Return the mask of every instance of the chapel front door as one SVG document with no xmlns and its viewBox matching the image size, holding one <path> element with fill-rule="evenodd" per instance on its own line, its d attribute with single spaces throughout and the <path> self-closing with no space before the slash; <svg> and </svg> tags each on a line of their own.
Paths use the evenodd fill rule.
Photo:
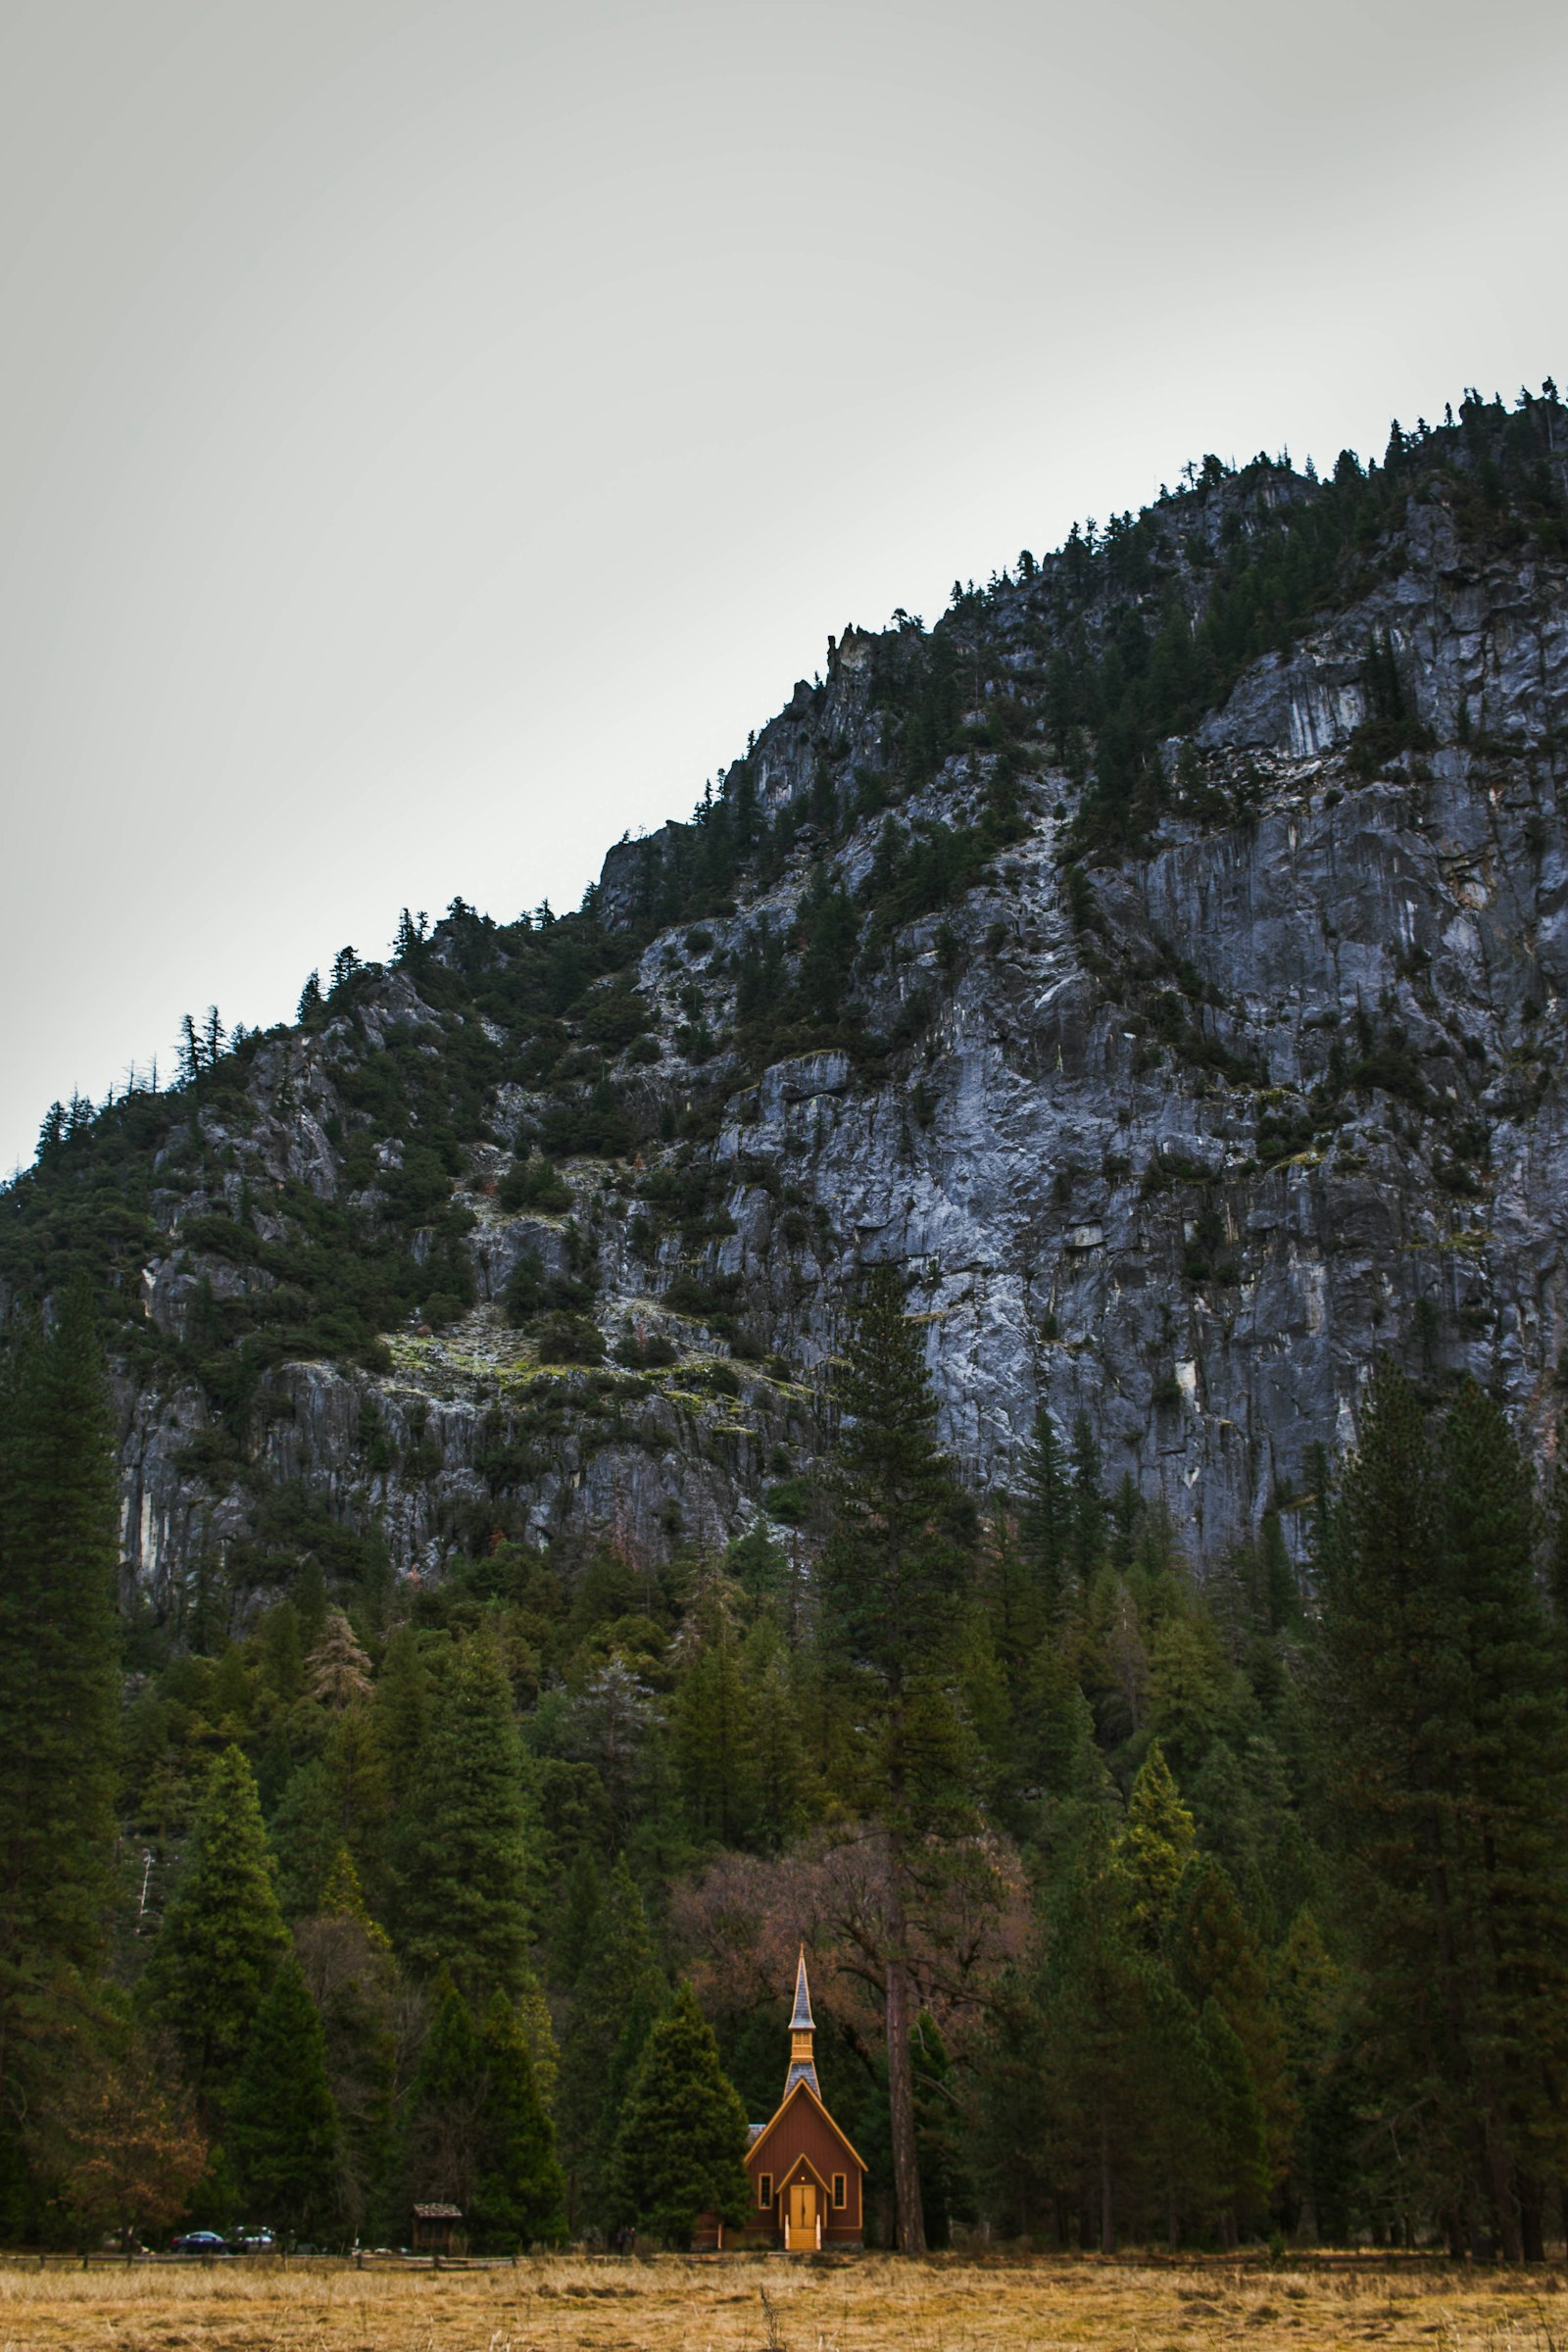
<svg viewBox="0 0 1568 2352">
<path fill-rule="evenodd" d="M 817 2195 L 815 2183 L 809 2180 L 791 2183 L 788 2193 L 788 2212 L 786 2237 L 786 2250 L 808 2250 L 816 2247 Z"/>
</svg>

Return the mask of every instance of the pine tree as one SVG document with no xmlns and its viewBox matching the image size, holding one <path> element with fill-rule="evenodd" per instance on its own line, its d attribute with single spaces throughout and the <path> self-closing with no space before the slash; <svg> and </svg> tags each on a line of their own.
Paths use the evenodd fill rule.
<svg viewBox="0 0 1568 2352">
<path fill-rule="evenodd" d="M 587 1842 L 577 1844 L 555 1907 L 550 1948 L 553 1962 L 550 1978 L 570 1991 L 594 1948 L 603 1905 L 602 1872 Z"/>
<path fill-rule="evenodd" d="M 332 2234 L 340 2217 L 339 2122 L 327 2080 L 325 2039 L 320 2019 L 297 1961 L 291 1955 L 280 1964 L 256 2020 L 230 2105 L 225 2130 L 224 2152 L 236 2188 L 251 2212 L 296 2239 L 318 2242 Z"/>
<path fill-rule="evenodd" d="M 1009 1699 L 1008 1678 L 997 1649 L 991 1613 L 978 1604 L 966 1611 L 956 1634 L 952 1658 L 953 1689 L 964 1725 L 972 1738 L 974 1760 L 968 1779 L 970 1794 L 983 1800 L 1013 1797 L 1017 1782 L 1013 1715 Z"/>
<path fill-rule="evenodd" d="M 569 2219 L 574 2231 L 611 2224 L 606 2174 L 622 2105 L 649 2034 L 664 2003 L 665 1986 L 653 1955 L 645 1909 L 623 1855 L 612 1870 L 594 1930 L 594 1940 L 578 1975 L 572 2006 L 563 2036 L 558 2096 L 558 2121 L 568 2188 Z"/>
<path fill-rule="evenodd" d="M 528 2052 L 539 2098 L 547 2116 L 553 2117 L 560 2068 L 560 2050 L 545 1993 L 536 1975 L 529 1969 L 517 1998 L 516 2011 L 519 2025 Z"/>
<path fill-rule="evenodd" d="M 1075 1804 L 1054 1848 L 1033 1961 L 999 1990 L 1002 2022 L 978 2052 L 976 2094 L 967 2102 L 980 2127 L 970 2144 L 1001 2207 L 1018 2231 L 1036 2236 L 1050 2219 L 1065 2242 L 1069 2208 L 1077 2205 L 1080 2245 L 1112 2250 L 1122 2232 L 1163 2230 L 1174 2250 L 1186 2219 L 1206 2229 L 1233 2194 L 1226 2105 L 1198 2014 L 1134 1926 L 1134 1882 L 1117 1861 L 1111 1812 L 1091 1791 Z"/>
<path fill-rule="evenodd" d="M 305 1660 L 299 1613 L 292 1600 L 286 1597 L 268 1611 L 261 1625 L 260 1676 L 264 1688 L 281 1710 L 291 1708 L 305 1693 Z"/>
<path fill-rule="evenodd" d="M 338 1712 L 369 1694 L 371 1684 L 368 1657 L 358 1642 L 346 1614 L 333 1608 L 327 1612 L 321 1638 L 304 1664 L 304 1681 L 313 1698 Z"/>
<path fill-rule="evenodd" d="M 1434 1450 L 1409 1383 L 1389 1364 L 1375 1378 L 1356 1456 L 1348 1465 L 1320 1569 L 1323 1596 L 1318 1706 L 1334 1823 L 1351 1879 L 1351 1914 L 1377 2031 L 1380 2087 L 1394 2112 L 1420 2098 L 1446 2186 L 1444 2220 L 1453 2249 L 1493 2241 L 1514 2260 L 1540 2237 L 1541 2183 L 1568 2163 L 1568 2129 L 1554 2085 L 1568 2079 L 1568 1883 L 1559 1825 L 1568 1809 L 1568 1725 L 1558 1657 L 1534 1575 L 1531 1481 L 1503 1413 L 1471 1382 L 1460 1387 Z"/>
<path fill-rule="evenodd" d="M 1081 1410 L 1075 1418 L 1072 1435 L 1070 1480 L 1071 1522 L 1070 1556 L 1073 1572 L 1080 1589 L 1086 1589 L 1104 1559 L 1108 1515 L 1102 1485 L 1102 1465 L 1100 1447 L 1087 1412 Z"/>
<path fill-rule="evenodd" d="M 1549 1534 L 1546 1566 L 1546 1587 L 1553 1626 L 1560 1654 L 1568 1661 L 1568 1428 L 1559 1427 L 1557 1438 L 1557 1463 L 1548 1489 Z"/>
<path fill-rule="evenodd" d="M 1329 1953 L 1314 1914 L 1304 1906 L 1297 1915 L 1281 1947 L 1272 1957 L 1271 1972 L 1292 2089 L 1303 2117 L 1293 2147 L 1289 2191 L 1307 2236 L 1321 2235 L 1318 2175 L 1323 2117 L 1327 2106 L 1326 2082 L 1344 2007 L 1344 1973 Z"/>
<path fill-rule="evenodd" d="M 1396 1368 L 1385 1361 L 1374 1376 L 1361 1419 L 1359 1448 L 1346 1465 L 1339 1494 L 1322 1515 L 1317 1563 L 1322 1636 L 1315 1689 L 1330 1822 L 1347 1875 L 1347 1906 L 1367 1970 L 1368 1991 L 1382 2024 L 1384 2090 L 1391 2103 L 1430 2097 L 1447 2080 L 1463 2094 L 1462 2051 L 1443 1979 L 1449 1946 L 1447 1927 L 1425 1898 L 1430 1848 L 1443 1840 L 1438 1797 L 1443 1725 L 1430 1722 L 1433 1674 L 1446 1651 L 1433 1572 L 1442 1544 L 1437 1478 L 1418 1400 Z M 1455 2251 L 1469 2240 L 1457 2199 L 1450 2199 L 1443 2220 Z"/>
<path fill-rule="evenodd" d="M 145 1984 L 152 2005 L 185 2057 L 188 2077 L 207 2117 L 220 2117 L 232 2093 L 266 1995 L 288 1940 L 273 1886 L 274 1871 L 251 1770 L 239 1748 L 230 1745 L 214 1760 L 193 1830 L 193 1847 L 166 1911 Z"/>
<path fill-rule="evenodd" d="M 408 2097 L 405 2120 L 405 2159 L 409 2201 L 446 2201 L 456 2203 L 466 2216 L 471 2212 L 480 2166 L 485 2087 L 481 2038 L 473 2018 L 449 1970 L 443 1964 L 430 1986 L 431 2014 Z"/>
<path fill-rule="evenodd" d="M 1159 1741 L 1153 1741 L 1137 1777 L 1129 1799 L 1126 1823 L 1116 1842 L 1116 1860 L 1132 1886 L 1129 1916 L 1134 1930 L 1146 1943 L 1157 1947 L 1174 1911 L 1178 1886 L 1196 1848 L 1196 1828 L 1164 1758 Z"/>
<path fill-rule="evenodd" d="M 885 2034 L 899 2248 L 913 2255 L 925 2251 L 909 2041 L 914 2022 L 909 1967 L 908 1856 L 961 1801 L 958 1724 L 947 1696 L 961 1595 L 972 1553 L 973 1517 L 935 1440 L 936 1404 L 927 1380 L 919 1330 L 906 1314 L 904 1285 L 894 1268 L 877 1266 L 867 1276 L 855 1305 L 835 1390 L 840 1422 L 832 1486 L 833 1525 L 819 1567 L 822 1637 L 828 1670 L 846 1686 L 867 1734 L 863 1747 L 863 1803 L 880 1827 L 886 1853 L 886 1950 L 883 1961 Z"/>
<path fill-rule="evenodd" d="M 416 1968 L 427 1973 L 444 1963 L 470 1997 L 486 1997 L 493 1988 L 514 1992 L 524 1978 L 529 1942 L 529 1812 L 525 1797 L 522 1755 L 511 1689 L 494 1635 L 484 1631 L 465 1639 L 445 1662 L 432 1692 L 429 1718 L 402 1806 L 396 1843 L 400 1945 Z"/>
<path fill-rule="evenodd" d="M 1203 2001 L 1199 2023 L 1210 2087 L 1209 2100 L 1217 2164 L 1216 2185 L 1221 2203 L 1222 2235 L 1229 2246 L 1236 2243 L 1238 2219 L 1258 2212 L 1272 2182 L 1265 2122 L 1251 2069 L 1240 2038 L 1218 2000 L 1211 1995 Z"/>
<path fill-rule="evenodd" d="M 433 1710 L 433 1677 L 424 1642 L 410 1624 L 399 1625 L 388 1640 L 372 1693 L 369 1710 L 383 1773 L 386 1800 L 393 1813 L 405 1815 L 414 1804 Z M 383 1900 L 379 1907 L 390 1917 L 391 1905 Z"/>
<path fill-rule="evenodd" d="M 341 1838 L 345 1840 L 369 1882 L 384 1846 L 389 1815 L 388 1765 L 371 1706 L 352 1704 L 334 1717 L 327 1731 L 320 1759 L 326 1775 Z"/>
<path fill-rule="evenodd" d="M 707 1623 L 700 1626 L 696 1649 L 670 1709 L 674 1753 L 693 1829 L 700 1838 L 710 1838 L 727 1846 L 742 1842 L 754 1817 L 757 1797 L 752 1738 L 753 1717 L 729 1597 L 717 1596 L 706 1612 Z"/>
<path fill-rule="evenodd" d="M 879 1266 L 868 1273 L 855 1306 L 834 1392 L 840 1420 L 833 1487 L 833 1526 L 820 1576 L 827 1638 L 849 1663 L 867 1670 L 889 1693 L 897 1693 L 907 1675 L 932 1659 L 955 1630 L 972 1532 L 962 1524 L 962 1499 L 935 1438 L 936 1404 L 926 1373 L 919 1331 L 908 1315 L 903 1284 L 894 1269 Z"/>
<path fill-rule="evenodd" d="M 1568 2160 L 1568 2120 L 1559 2086 L 1568 2081 L 1568 1865 L 1560 1825 L 1568 1818 L 1568 1717 L 1535 1572 L 1536 1514 L 1529 1470 L 1501 1407 L 1473 1381 L 1466 1380 L 1446 1415 L 1442 1435 L 1443 1584 L 1464 1668 L 1446 1751 L 1450 1798 L 1448 1836 L 1463 1930 L 1460 1957 L 1477 2097 L 1484 2114 L 1482 2164 L 1496 2232 L 1509 2259 L 1540 2258 L 1542 2184 Z"/>
<path fill-rule="evenodd" d="M 754 1763 L 757 1793 L 754 1818 L 755 1840 L 764 1851 L 783 1851 L 804 1828 L 816 1776 L 803 1730 L 800 1678 L 804 1661 L 790 1651 L 776 1622 L 764 1616 L 753 1629 L 744 1647 L 754 1730 Z"/>
<path fill-rule="evenodd" d="M 1169 1936 L 1174 1977 L 1197 2010 L 1211 1998 L 1242 2047 L 1265 2134 L 1266 2168 L 1270 2181 L 1284 2176 L 1299 2115 L 1290 2089 L 1282 2030 L 1262 1957 L 1225 1869 L 1210 1856 L 1198 1856 L 1190 1863 L 1179 1888 Z"/>
<path fill-rule="evenodd" d="M 1043 2019 L 1040 2040 L 1044 2112 L 1038 2128 L 1055 2159 L 1057 2173 L 1077 2185 L 1088 2244 L 1091 2229 L 1102 2253 L 1114 2252 L 1121 2216 L 1134 2199 L 1140 2163 L 1156 2143 L 1149 2123 L 1159 2102 L 1159 2049 L 1151 2026 L 1158 2011 L 1155 1985 L 1159 1971 L 1141 1949 L 1128 1922 L 1128 1884 L 1116 1867 L 1104 1817 L 1089 1814 L 1084 1820 L 1048 1913 L 1044 1966 L 1035 1997 Z"/>
<path fill-rule="evenodd" d="M 1074 1541 L 1073 1501 L 1064 1451 L 1052 1416 L 1043 1405 L 1036 1412 L 1032 1444 L 1025 1468 L 1024 1496 L 1018 1529 L 1029 1573 L 1035 1623 L 1020 1626 L 1020 1642 L 1029 1656 L 1044 1639 L 1064 1595 Z"/>
<path fill-rule="evenodd" d="M 78 2033 L 102 1952 L 114 1845 L 119 1690 L 116 1609 L 116 1486 L 106 1380 L 85 1292 L 70 1292 L 49 1337 L 30 1318 L 16 1319 L 0 1372 L 0 2115 L 38 2113 L 50 2098 L 51 2049 Z"/>
<path fill-rule="evenodd" d="M 326 1880 L 343 1848 L 343 1825 L 331 1775 L 322 1757 L 314 1757 L 288 1775 L 285 1764 L 282 1791 L 273 1804 L 270 1817 L 270 1839 L 277 1866 L 276 1886 L 281 1909 L 290 1920 L 313 1913 L 323 1905 Z"/>
<path fill-rule="evenodd" d="M 555 2153 L 555 2132 L 536 2084 L 528 2039 L 516 2011 L 499 1991 L 493 1995 L 480 2033 L 484 2089 L 480 2120 L 480 2149 L 469 2214 L 476 2251 L 515 2251 L 534 2242 L 555 2243 L 564 2234 L 564 2180 Z"/>
<path fill-rule="evenodd" d="M 972 2088 L 968 2109 L 967 2156 L 986 2213 L 1001 2235 L 1031 2239 L 1046 2225 L 1057 2183 L 1054 2147 L 1048 2146 L 1043 2097 L 1046 2026 L 1028 1970 L 1014 1965 L 993 1985 L 987 2022 L 973 2049 Z"/>
<path fill-rule="evenodd" d="M 1147 2222 L 1156 2220 L 1155 2199 L 1162 2199 L 1167 2245 L 1172 2254 L 1180 2248 L 1184 2221 L 1197 2221 L 1206 2231 L 1215 2216 L 1233 2209 L 1236 2191 L 1235 2109 L 1214 2070 L 1215 2044 L 1166 1970 L 1147 1955 L 1143 1967 L 1145 2052 L 1151 2092 L 1141 2167 L 1149 2199 Z"/>
<path fill-rule="evenodd" d="M 328 1872 L 316 1917 L 300 1920 L 295 1932 L 296 1948 L 325 2037 L 327 2079 L 342 2133 L 344 2223 L 357 2236 L 385 2237 L 398 2226 L 397 2149 L 394 2109 L 401 2028 L 407 2012 L 406 1994 L 386 1934 L 369 1915 L 351 1857 L 341 1846 Z"/>
<path fill-rule="evenodd" d="M 677 2247 L 688 2245 L 699 2216 L 711 2213 L 730 2226 L 745 2222 L 751 2211 L 750 2188 L 743 2165 L 750 2137 L 744 2107 L 722 2069 L 717 2044 L 689 1985 L 682 1984 L 651 2033 L 620 2121 L 611 2161 L 610 2191 L 614 2210 Z"/>
<path fill-rule="evenodd" d="M 923 2213 L 930 2247 L 939 2250 L 951 2244 L 953 2220 L 962 2218 L 960 2117 L 953 2081 L 953 2064 L 937 2023 L 927 2010 L 921 2010 L 916 2019 L 911 2050 Z"/>
<path fill-rule="evenodd" d="M 1054 1843 L 1055 1825 L 1088 1795 L 1090 1781 L 1099 1799 L 1105 1793 L 1103 1769 L 1095 1743 L 1093 1715 L 1068 1659 L 1050 1642 L 1035 1654 L 1025 1688 L 1025 1702 L 1019 1738 L 1018 1770 L 1020 1780 L 1041 1801 L 1034 1834 L 1048 1849 Z"/>
<path fill-rule="evenodd" d="M 1286 1544 L 1279 1511 L 1273 1508 L 1264 1514 L 1259 1544 L 1260 1592 L 1264 1629 L 1273 1636 L 1299 1619 L 1300 1592 L 1295 1566 Z"/>
</svg>

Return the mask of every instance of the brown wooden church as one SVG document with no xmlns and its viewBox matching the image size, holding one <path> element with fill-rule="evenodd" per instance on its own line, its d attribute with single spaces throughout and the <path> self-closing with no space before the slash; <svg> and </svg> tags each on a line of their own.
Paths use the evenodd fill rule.
<svg viewBox="0 0 1568 2352">
<path fill-rule="evenodd" d="M 791 2253 L 821 2249 L 860 2247 L 865 2165 L 822 2103 L 813 2057 L 814 2030 L 804 1952 L 801 1948 L 791 2028 L 791 2052 L 783 2098 L 769 2122 L 752 2127 L 752 2141 L 744 2163 L 753 2187 L 760 2232 Z"/>
</svg>

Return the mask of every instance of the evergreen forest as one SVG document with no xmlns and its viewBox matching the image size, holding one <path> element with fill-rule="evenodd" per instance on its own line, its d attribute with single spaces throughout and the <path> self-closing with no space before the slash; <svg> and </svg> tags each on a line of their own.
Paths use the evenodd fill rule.
<svg viewBox="0 0 1568 2352">
<path fill-rule="evenodd" d="M 0 2243 L 30 2248 L 150 2244 L 202 2228 L 323 2249 L 408 2245 L 416 2204 L 456 2206 L 472 2251 L 690 2242 L 704 2216 L 748 2229 L 747 2133 L 781 2098 L 797 1948 L 808 1953 L 823 2098 L 868 2167 L 867 2238 L 910 2256 L 961 2242 L 1086 2250 L 1372 2243 L 1514 2264 L 1568 2238 L 1568 1494 L 1539 1444 L 1568 1365 L 1543 1373 L 1526 1438 L 1479 1291 L 1494 1132 L 1547 1102 L 1554 999 L 1537 964 L 1506 1047 L 1443 1028 L 1426 952 L 1400 947 L 1409 1027 L 1391 989 L 1306 1040 L 1298 1080 L 1270 1083 L 1268 1018 L 1248 1024 L 1165 939 L 1135 958 L 1105 908 L 1162 843 L 1250 838 L 1270 777 L 1201 733 L 1239 680 L 1396 582 L 1424 531 L 1479 578 L 1557 582 L 1568 554 L 1568 422 L 1551 380 L 1510 408 L 1479 397 L 1327 473 L 1207 457 L 1155 503 L 955 593 L 947 612 L 833 644 L 830 664 L 677 823 L 616 849 L 575 911 L 405 913 L 384 963 L 345 948 L 272 1031 L 187 1016 L 174 1066 L 49 1110 L 32 1166 L 0 1192 Z M 1308 1446 L 1244 1533 L 1202 1544 L 1102 1447 L 1093 1417 L 1016 1398 L 1027 1448 L 983 1476 L 946 1445 L 913 1273 L 849 1242 L 788 1155 L 753 1152 L 766 1074 L 792 1058 L 843 1063 L 834 1085 L 896 1103 L 904 1170 L 924 1149 L 957 990 L 1028 928 L 966 919 L 979 890 L 1018 890 L 1022 844 L 1046 841 L 1069 953 L 1127 1053 L 1115 1075 L 1235 1122 L 1229 1160 L 1108 1154 L 1091 1177 L 1172 1221 L 1171 1302 L 1238 1293 L 1238 1188 L 1294 1168 L 1348 1184 L 1387 1166 L 1443 1207 L 1444 1299 L 1356 1355 L 1354 1436 Z M 1353 721 L 1314 788 L 1327 808 L 1372 786 L 1417 803 L 1441 760 L 1494 806 L 1558 791 L 1561 740 L 1508 736 L 1480 702 L 1439 711 L 1386 624 L 1356 642 Z M 742 1533 L 703 1541 L 666 1505 L 653 1541 L 566 1506 L 601 1455 L 643 1472 L 680 1449 L 750 1484 Z M 189 1548 L 152 1573 L 121 1449 L 164 1413 Z M 354 1390 L 354 1480 L 309 1482 L 299 1465 L 300 1366 Z M 472 1459 L 448 1480 L 436 1352 L 491 1346 Z M 765 1317 L 722 1253 L 759 1200 L 794 1323 Z M 1147 1404 L 1156 1438 L 1185 1408 L 1169 1302 Z M 479 1247 L 504 1219 L 535 1237 L 484 1290 Z M 1055 1230 L 1078 1219 L 1066 1166 L 1036 1173 Z M 395 1553 L 385 1501 L 394 1485 L 423 1546 Z M 1523 861 L 1546 871 L 1550 830 L 1531 798 Z M 789 1357 L 813 1301 L 832 1345 Z M 1045 1313 L 1030 1344 L 1091 1353 Z"/>
<path fill-rule="evenodd" d="M 869 1273 L 849 1313 L 813 1563 L 756 1536 L 653 1572 L 610 1546 L 575 1554 L 508 1544 L 392 1603 L 307 1573 L 236 1637 L 208 1649 L 120 1621 L 104 1359 L 85 1296 L 13 1335 L 0 1428 L 0 2210 L 10 2241 L 59 2244 L 264 2224 L 300 2245 L 405 2243 L 414 2201 L 454 2202 L 474 2248 L 689 2238 L 702 2213 L 746 2221 L 745 2126 L 778 2104 L 796 1940 L 811 1957 L 823 2093 L 870 2166 L 869 2230 L 910 2252 L 976 2231 L 1044 2246 L 1227 2245 L 1264 2238 L 1439 2244 L 1456 2254 L 1536 2259 L 1561 2231 L 1568 2067 L 1568 1525 L 1540 1494 L 1500 1408 L 1471 1382 L 1435 1406 L 1391 1360 L 1375 1370 L 1357 1450 L 1322 1472 L 1304 1574 L 1273 1523 L 1196 1576 L 1161 1518 L 1125 1486 L 1107 1494 L 1091 1436 L 1041 1422 L 1021 1492 L 976 1498 L 952 1474 L 899 1276 Z"/>
</svg>

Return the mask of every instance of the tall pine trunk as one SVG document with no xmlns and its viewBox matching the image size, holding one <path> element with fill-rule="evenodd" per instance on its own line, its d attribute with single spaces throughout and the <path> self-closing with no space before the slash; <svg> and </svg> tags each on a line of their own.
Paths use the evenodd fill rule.
<svg viewBox="0 0 1568 2352">
<path fill-rule="evenodd" d="M 959 1533 L 972 1515 L 935 1440 L 936 1403 L 925 1369 L 923 1336 L 907 1313 L 905 1280 L 892 1265 L 869 1268 L 854 1303 L 833 1392 L 838 1420 L 831 1485 L 834 1523 L 818 1566 L 819 1637 L 828 1676 L 840 1684 L 862 1730 L 863 1799 L 886 1864 L 885 2027 L 898 2248 L 906 2255 L 926 2253 L 914 2109 L 907 1855 L 931 1837 L 953 1836 L 955 1790 L 941 1736 L 933 1737 L 931 1715 L 944 1715 L 973 1559 L 973 1538 Z M 909 1700 L 918 1688 L 925 1701 L 925 1719 Z"/>
<path fill-rule="evenodd" d="M 904 1877 L 903 1838 L 894 1830 L 887 1840 L 889 1880 L 887 1901 L 888 1942 L 885 2014 L 890 2120 L 895 2185 L 897 2245 L 901 2254 L 923 2256 L 927 2250 L 918 2164 L 911 2054 L 911 2026 Z"/>
</svg>

